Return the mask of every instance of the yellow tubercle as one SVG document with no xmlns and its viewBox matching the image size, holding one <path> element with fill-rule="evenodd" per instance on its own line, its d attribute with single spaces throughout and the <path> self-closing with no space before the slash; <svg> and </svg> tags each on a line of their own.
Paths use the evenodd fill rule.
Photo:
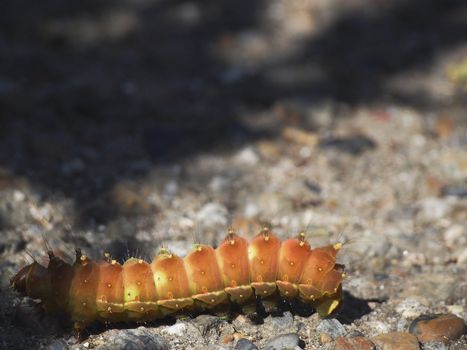
<svg viewBox="0 0 467 350">
<path fill-rule="evenodd" d="M 173 255 L 170 250 L 164 247 L 161 247 L 157 255 L 159 256 L 163 256 L 168 258 L 172 258 L 173 256 Z"/>
<path fill-rule="evenodd" d="M 334 243 L 333 248 L 337 251 L 339 250 L 342 249 L 343 244 L 339 242 L 335 244 Z"/>
</svg>

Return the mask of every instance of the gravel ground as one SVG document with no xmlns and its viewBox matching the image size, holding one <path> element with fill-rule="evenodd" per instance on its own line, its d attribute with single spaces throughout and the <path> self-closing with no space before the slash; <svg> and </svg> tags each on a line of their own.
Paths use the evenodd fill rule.
<svg viewBox="0 0 467 350">
<path fill-rule="evenodd" d="M 0 151 L 0 290 L 0 348 L 95 349 L 280 349 L 351 349 L 341 344 L 350 340 L 383 349 L 466 349 L 467 291 L 467 123 L 466 111 L 467 44 L 460 20 L 467 12 L 462 2 L 416 2 L 315 1 L 223 4 L 207 2 L 205 7 L 193 2 L 118 1 L 111 7 L 103 2 L 84 2 L 72 9 L 47 0 L 42 8 L 26 7 L 19 1 L 9 1 L 0 18 L 10 33 L 0 37 L 0 51 L 6 57 L 0 77 L 0 101 L 2 105 Z M 249 238 L 257 222 L 268 222 L 282 240 L 305 230 L 313 247 L 338 241 L 345 243 L 338 260 L 346 266 L 344 307 L 334 318 L 323 320 L 316 314 L 303 316 L 293 310 L 268 316 L 259 324 L 240 314 L 229 320 L 211 314 L 141 325 L 95 326 L 81 343 L 60 321 L 41 315 L 34 301 L 17 295 L 9 286 L 9 278 L 32 258 L 46 262 L 44 236 L 57 253 L 71 261 L 75 245 L 97 260 L 107 250 L 121 262 L 133 255 L 149 260 L 162 245 L 184 256 L 196 241 L 217 246 L 231 224 Z M 436 335 L 447 323 L 430 323 L 423 329 L 423 320 L 439 319 L 438 313 L 460 327 L 453 339 L 424 340 L 423 336 Z M 414 12 L 423 9 L 412 22 L 402 15 Z M 426 23 L 436 23 L 436 31 Z"/>
</svg>

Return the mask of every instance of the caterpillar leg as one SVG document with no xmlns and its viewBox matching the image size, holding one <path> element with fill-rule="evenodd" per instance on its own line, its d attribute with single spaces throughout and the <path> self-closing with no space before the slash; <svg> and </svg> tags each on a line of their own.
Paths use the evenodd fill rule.
<svg viewBox="0 0 467 350">
<path fill-rule="evenodd" d="M 86 324 L 82 322 L 78 321 L 75 321 L 73 326 L 73 330 L 75 334 L 76 340 L 77 338 L 78 343 L 80 343 L 85 339 L 84 335 L 84 331 L 86 327 Z"/>
<path fill-rule="evenodd" d="M 230 303 L 226 303 L 218 306 L 212 310 L 212 313 L 218 317 L 223 320 L 228 320 L 231 318 L 232 312 L 232 308 Z"/>
<path fill-rule="evenodd" d="M 300 316 L 304 317 L 308 317 L 315 313 L 315 309 L 310 305 L 308 303 L 304 302 L 298 298 L 293 298 L 295 299 L 290 300 L 290 306 L 293 313 Z"/>
<path fill-rule="evenodd" d="M 268 314 L 276 315 L 281 314 L 281 312 L 279 306 L 279 297 L 277 294 L 273 294 L 273 295 L 266 298 L 261 298 L 260 301 L 264 310 L 265 313 Z"/>
<path fill-rule="evenodd" d="M 342 286 L 339 286 L 337 292 L 331 295 L 327 295 L 323 297 L 313 305 L 318 313 L 322 317 L 327 317 L 335 313 L 339 310 L 342 305 L 343 294 L 342 290 Z"/>
</svg>

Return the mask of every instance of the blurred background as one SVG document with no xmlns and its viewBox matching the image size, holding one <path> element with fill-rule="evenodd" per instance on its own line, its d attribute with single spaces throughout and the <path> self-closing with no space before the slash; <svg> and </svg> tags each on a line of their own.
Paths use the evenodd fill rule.
<svg viewBox="0 0 467 350">
<path fill-rule="evenodd" d="M 27 261 L 27 250 L 38 260 L 45 255 L 42 234 L 62 256 L 72 257 L 75 245 L 97 259 L 106 249 L 121 261 L 132 254 L 150 259 L 162 243 L 183 256 L 195 241 L 217 245 L 230 224 L 250 238 L 258 222 L 268 222 L 282 239 L 307 229 L 313 246 L 339 239 L 349 243 L 342 257 L 352 277 L 346 288 L 358 299 L 397 300 L 396 286 L 409 276 L 420 276 L 410 282 L 423 294 L 427 310 L 440 299 L 447 305 L 458 305 L 466 293 L 467 235 L 467 3 L 463 1 L 331 0 L 178 1 L 148 0 L 39 1 L 3 0 L 0 15 L 0 251 L 2 255 L 2 289 L 6 290 L 9 276 Z M 6 344 L 23 336 L 10 322 L 12 295 L 4 301 L 2 327 L 16 329 L 2 340 Z M 425 284 L 433 272 L 440 278 L 444 294 Z M 362 315 L 345 315 L 350 324 Z M 366 333 L 377 332 L 370 326 L 365 326 Z"/>
</svg>

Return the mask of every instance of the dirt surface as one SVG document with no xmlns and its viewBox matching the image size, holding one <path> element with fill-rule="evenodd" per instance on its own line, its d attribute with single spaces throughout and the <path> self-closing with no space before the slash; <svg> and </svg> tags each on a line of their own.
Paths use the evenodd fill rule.
<svg viewBox="0 0 467 350">
<path fill-rule="evenodd" d="M 362 335 L 370 339 L 386 332 L 408 332 L 411 321 L 424 314 L 451 313 L 467 321 L 467 4 L 463 1 L 219 1 L 196 2 L 139 0 L 65 2 L 6 0 L 0 12 L 0 259 L 0 348 L 103 349 L 121 348 L 132 349 L 233 349 L 242 336 L 261 347 L 278 345 L 275 335 L 289 334 L 279 341 L 294 343 L 305 349 L 333 349 L 338 336 Z M 46 262 L 43 235 L 57 253 L 72 260 L 75 245 L 97 260 L 105 250 L 122 262 L 131 255 L 151 260 L 161 244 L 184 256 L 195 241 L 217 246 L 231 224 L 250 238 L 249 224 L 267 221 L 282 240 L 305 229 L 313 246 L 339 241 L 345 244 L 339 258 L 346 265 L 345 306 L 333 321 L 290 313 L 267 317 L 262 324 L 254 324 L 241 314 L 228 321 L 209 314 L 186 320 L 165 320 L 155 324 L 92 328 L 84 342 L 78 343 L 71 330 L 56 320 L 42 317 L 33 301 L 21 297 L 9 287 L 9 277 L 33 258 Z M 446 349 L 466 349 L 466 335 L 446 345 Z"/>
</svg>

